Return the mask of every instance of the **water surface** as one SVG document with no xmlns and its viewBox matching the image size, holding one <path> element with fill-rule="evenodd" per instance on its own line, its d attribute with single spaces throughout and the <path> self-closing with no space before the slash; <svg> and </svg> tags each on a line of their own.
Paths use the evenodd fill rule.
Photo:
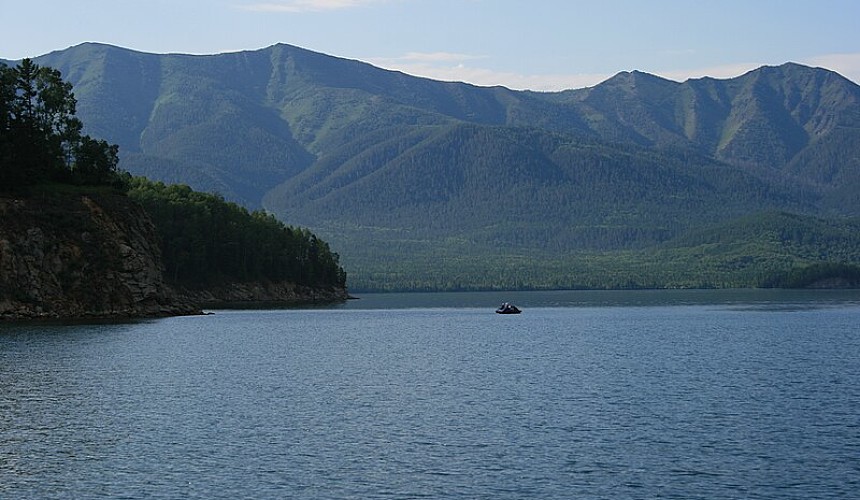
<svg viewBox="0 0 860 500">
<path fill-rule="evenodd" d="M 850 498 L 860 491 L 860 292 L 717 291 L 713 292 L 540 292 L 516 294 L 457 294 L 369 295 L 335 308 L 268 311 L 217 311 L 214 315 L 117 324 L 77 325 L 3 325 L 0 329 L 0 498 Z M 492 310 L 505 299 L 525 309 L 520 316 L 495 315 Z"/>
</svg>

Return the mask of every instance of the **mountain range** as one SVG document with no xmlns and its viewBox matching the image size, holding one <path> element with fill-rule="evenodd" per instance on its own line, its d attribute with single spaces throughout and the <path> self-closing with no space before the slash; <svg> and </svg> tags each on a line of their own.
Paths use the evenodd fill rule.
<svg viewBox="0 0 860 500">
<path fill-rule="evenodd" d="M 254 208 L 265 208 L 289 224 L 310 227 L 340 253 L 353 285 L 368 289 L 493 287 L 486 277 L 495 268 L 512 270 L 519 277 L 505 286 L 579 286 L 574 270 L 589 256 L 614 255 L 634 269 L 649 259 L 630 258 L 630 252 L 665 251 L 695 231 L 748 220 L 749 215 L 788 213 L 829 220 L 860 216 L 860 86 L 831 71 L 791 63 L 761 68 L 732 79 L 699 78 L 679 83 L 637 71 L 622 72 L 596 86 L 559 92 L 534 92 L 430 80 L 282 44 L 259 50 L 206 56 L 148 54 L 106 45 L 88 43 L 34 58 L 38 64 L 57 68 L 73 86 L 86 133 L 120 145 L 121 168 L 157 180 L 187 184 Z M 851 224 L 844 241 L 854 241 Z"/>
</svg>

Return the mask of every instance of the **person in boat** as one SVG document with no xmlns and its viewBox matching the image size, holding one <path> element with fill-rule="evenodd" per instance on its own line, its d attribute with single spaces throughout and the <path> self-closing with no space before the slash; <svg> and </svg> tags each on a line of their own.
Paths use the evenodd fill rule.
<svg viewBox="0 0 860 500">
<path fill-rule="evenodd" d="M 497 312 L 502 313 L 516 313 L 520 312 L 518 308 L 512 304 L 508 303 L 509 302 L 504 302 L 497 310 Z"/>
</svg>

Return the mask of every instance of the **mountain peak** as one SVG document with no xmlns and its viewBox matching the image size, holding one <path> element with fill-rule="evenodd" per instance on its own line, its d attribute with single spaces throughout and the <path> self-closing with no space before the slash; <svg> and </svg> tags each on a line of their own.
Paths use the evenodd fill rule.
<svg viewBox="0 0 860 500">
<path fill-rule="evenodd" d="M 638 70 L 632 70 L 630 71 L 622 71 L 617 73 L 597 86 L 608 85 L 612 86 L 619 85 L 630 85 L 632 86 L 644 84 L 655 85 L 674 85 L 678 83 L 660 76 Z"/>
<path fill-rule="evenodd" d="M 805 78 L 815 74 L 821 77 L 837 77 L 853 84 L 852 82 L 838 73 L 828 69 L 820 67 L 815 67 L 793 62 L 788 62 L 778 65 L 765 65 L 751 70 L 735 78 L 739 80 L 749 77 L 762 76 L 783 79 Z"/>
<path fill-rule="evenodd" d="M 860 89 L 827 71 L 792 63 L 759 69 L 734 79 L 676 82 L 641 71 L 625 71 L 594 87 L 555 93 L 524 92 L 429 80 L 280 43 L 254 51 L 207 56 L 135 55 L 128 49 L 89 43 L 36 59 L 39 64 L 59 69 L 74 87 L 80 117 L 92 136 L 120 145 L 121 167 L 134 174 L 217 193 L 252 208 L 265 208 L 290 223 L 310 228 L 358 261 L 363 247 L 367 265 L 383 261 L 375 251 L 398 251 L 438 241 L 503 248 L 568 251 L 583 248 L 629 248 L 662 241 L 687 228 L 769 208 L 854 215 L 860 178 Z"/>
</svg>

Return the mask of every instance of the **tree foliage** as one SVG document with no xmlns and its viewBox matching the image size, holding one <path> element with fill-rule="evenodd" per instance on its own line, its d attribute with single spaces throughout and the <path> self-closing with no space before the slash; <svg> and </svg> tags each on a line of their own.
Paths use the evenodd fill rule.
<svg viewBox="0 0 860 500">
<path fill-rule="evenodd" d="M 825 262 L 794 268 L 786 272 L 776 274 L 763 281 L 762 286 L 780 288 L 811 288 L 856 287 L 860 286 L 860 266 L 841 263 Z"/>
<path fill-rule="evenodd" d="M 10 190 L 41 183 L 58 182 L 92 185 L 119 184 L 122 177 L 118 172 L 118 146 L 82 134 L 83 124 L 76 116 L 76 103 L 71 84 L 64 81 L 58 70 L 38 65 L 25 58 L 17 67 L 11 68 L 0 64 L 0 188 Z"/>
<path fill-rule="evenodd" d="M 286 221 L 309 228 L 345 253 L 353 288 L 452 288 L 472 286 L 699 286 L 750 286 L 771 273 L 816 261 L 853 262 L 850 244 L 836 244 L 813 223 L 774 232 L 769 224 L 755 224 L 756 230 L 730 225 L 703 234 L 697 230 L 770 210 L 825 217 L 860 214 L 859 87 L 829 71 L 790 64 L 757 70 L 730 80 L 698 79 L 679 84 L 637 72 L 621 74 L 595 87 L 555 93 L 522 92 L 418 79 L 282 45 L 251 53 L 199 57 L 143 54 L 94 43 L 44 56 L 39 62 L 56 65 L 83 83 L 78 91 L 88 129 L 102 131 L 123 147 L 123 166 L 137 173 L 218 193 L 252 207 L 264 206 Z M 515 265 L 498 274 L 500 254 L 508 255 Z M 538 263 L 526 266 L 520 254 Z M 584 266 L 576 258 L 589 253 Z"/>
<path fill-rule="evenodd" d="M 233 282 L 289 282 L 312 287 L 345 287 L 346 275 L 326 243 L 307 230 L 288 227 L 264 212 L 251 212 L 218 196 L 191 191 L 189 187 L 154 183 L 142 178 L 135 179 L 117 170 L 119 146 L 82 134 L 83 124 L 75 115 L 76 103 L 71 84 L 63 81 L 60 72 L 25 59 L 15 69 L 0 65 L 0 189 L 9 191 L 42 184 L 50 184 L 50 189 L 59 189 L 58 183 L 92 186 L 109 185 L 126 189 L 149 212 L 159 233 L 168 277 L 178 284 L 194 288 Z"/>
<path fill-rule="evenodd" d="M 161 243 L 168 279 L 179 285 L 195 288 L 232 282 L 289 282 L 312 287 L 345 287 L 347 276 L 339 264 L 339 256 L 331 251 L 327 243 L 318 238 L 308 230 L 286 226 L 271 215 L 261 211 L 251 212 L 216 195 L 197 192 L 184 185 L 169 185 L 140 178 L 130 180 L 129 195 L 143 205 L 149 213 L 161 238 Z"/>
<path fill-rule="evenodd" d="M 351 271 L 350 288 L 353 292 L 422 290 L 585 289 L 792 287 L 809 286 L 860 286 L 852 269 L 860 268 L 860 220 L 853 218 L 827 219 L 781 212 L 763 212 L 692 230 L 663 244 L 639 249 L 554 251 L 536 251 L 525 247 L 516 252 L 505 248 L 478 247 L 466 238 L 446 238 L 433 246 L 415 233 L 405 234 L 396 242 L 377 237 L 388 229 L 366 227 L 365 235 L 342 228 L 349 240 L 343 245 L 348 248 L 360 248 L 374 255 L 373 260 L 350 254 L 343 259 Z M 320 232 L 329 242 L 331 234 Z M 404 263 L 401 255 L 409 255 L 410 259 Z"/>
</svg>

